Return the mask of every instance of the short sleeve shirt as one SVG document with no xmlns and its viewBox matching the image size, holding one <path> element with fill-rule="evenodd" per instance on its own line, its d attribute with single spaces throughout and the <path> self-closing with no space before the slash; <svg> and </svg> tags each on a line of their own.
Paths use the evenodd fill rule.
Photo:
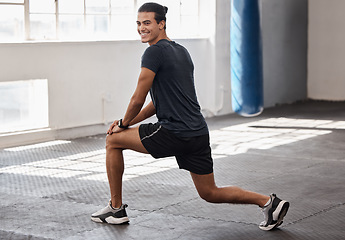
<svg viewBox="0 0 345 240">
<path fill-rule="evenodd" d="M 163 39 L 147 48 L 142 57 L 141 67 L 147 68 L 156 73 L 150 92 L 151 98 L 156 109 L 156 113 L 159 123 L 164 127 L 181 137 L 193 137 L 208 134 L 208 130 L 206 122 L 200 110 L 199 104 L 197 100 L 196 92 L 194 82 L 194 66 L 191 58 L 188 52 L 184 47 L 173 41 Z"/>
</svg>

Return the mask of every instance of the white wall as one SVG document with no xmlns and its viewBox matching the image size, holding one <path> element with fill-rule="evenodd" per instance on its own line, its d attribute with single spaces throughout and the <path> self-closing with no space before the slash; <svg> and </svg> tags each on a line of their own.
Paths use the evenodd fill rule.
<svg viewBox="0 0 345 240">
<path fill-rule="evenodd" d="M 73 43 L 32 43 L 10 44 L 0 44 L 0 50 L 1 54 L 0 61 L 0 66 L 5 66 L 1 72 L 1 81 L 37 79 L 48 79 L 49 97 L 49 118 L 50 127 L 54 129 L 67 128 L 78 126 L 90 125 L 104 122 L 104 117 L 108 118 L 118 114 L 124 110 L 124 106 L 120 104 L 114 106 L 114 110 L 103 115 L 102 106 L 102 97 L 110 93 L 114 102 L 127 101 L 130 89 L 134 87 L 140 65 L 140 54 L 145 47 L 133 41 L 134 42 L 95 42 Z"/>
<path fill-rule="evenodd" d="M 113 41 L 111 42 L 56 42 L 32 43 L 0 44 L 0 62 L 1 70 L 0 81 L 8 81 L 38 79 L 48 79 L 49 105 L 49 128 L 44 135 L 40 133 L 28 138 L 15 136 L 0 137 L 0 146 L 6 146 L 11 145 L 15 142 L 23 142 L 40 141 L 44 139 L 50 139 L 82 136 L 104 132 L 108 126 L 103 124 L 119 118 L 124 115 L 128 102 L 135 88 L 140 69 L 141 56 L 148 45 L 137 41 Z M 207 99 L 213 99 L 215 93 L 207 91 L 207 86 L 214 77 L 214 69 L 208 67 L 209 61 L 213 56 L 213 47 L 208 39 L 200 39 L 196 40 L 184 40 L 178 41 L 189 49 L 195 64 L 195 71 L 196 85 L 201 105 L 212 110 L 212 106 Z"/>
<path fill-rule="evenodd" d="M 345 17 L 344 13 L 345 7 L 345 0 L 333 0 L 329 1 L 321 0 L 311 0 L 309 3 L 309 30 L 308 53 L 308 97 L 312 99 L 325 100 L 345 100 L 345 26 L 344 28 Z"/>
</svg>

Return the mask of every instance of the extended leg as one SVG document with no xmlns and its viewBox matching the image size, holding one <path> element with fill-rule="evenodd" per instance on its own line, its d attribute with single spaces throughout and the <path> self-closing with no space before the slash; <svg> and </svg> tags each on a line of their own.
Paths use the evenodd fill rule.
<svg viewBox="0 0 345 240">
<path fill-rule="evenodd" d="M 226 203 L 249 204 L 254 204 L 262 207 L 269 201 L 270 197 L 257 193 L 245 190 L 235 186 L 221 187 L 217 187 L 214 180 L 214 175 L 213 173 L 205 175 L 200 175 L 191 173 L 192 178 L 194 182 L 196 188 L 201 198 L 209 202 L 214 203 Z"/>
<path fill-rule="evenodd" d="M 223 187 L 220 188 L 215 185 L 213 173 L 206 175 L 199 175 L 191 173 L 193 180 L 200 197 L 209 202 L 214 203 L 221 203 L 254 204 L 260 206 L 264 215 L 264 221 L 259 224 L 260 229 L 268 231 L 274 229 L 278 227 L 283 223 L 283 219 L 285 216 L 289 208 L 289 202 L 280 199 L 274 194 L 267 196 L 256 193 L 255 192 L 247 191 L 235 186 Z"/>
</svg>

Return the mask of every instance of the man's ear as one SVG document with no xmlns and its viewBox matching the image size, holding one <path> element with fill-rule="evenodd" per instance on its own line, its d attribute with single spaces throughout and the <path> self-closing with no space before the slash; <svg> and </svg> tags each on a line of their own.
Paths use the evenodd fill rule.
<svg viewBox="0 0 345 240">
<path fill-rule="evenodd" d="M 161 22 L 160 20 L 159 27 L 160 30 L 164 29 L 165 23 L 165 22 L 163 19 Z"/>
</svg>

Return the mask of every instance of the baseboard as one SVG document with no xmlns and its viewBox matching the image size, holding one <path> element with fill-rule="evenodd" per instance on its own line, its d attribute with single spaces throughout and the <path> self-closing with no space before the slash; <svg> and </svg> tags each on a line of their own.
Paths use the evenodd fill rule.
<svg viewBox="0 0 345 240">
<path fill-rule="evenodd" d="M 34 130 L 17 132 L 2 134 L 0 134 L 0 148 L 5 148 L 31 144 L 37 143 L 41 142 L 54 140 L 54 134 L 51 128 L 45 128 L 43 129 L 38 129 Z"/>
<path fill-rule="evenodd" d="M 60 129 L 54 129 L 48 128 L 17 132 L 2 134 L 0 134 L 0 149 L 3 148 L 13 147 L 26 145 L 39 143 L 48 141 L 59 140 L 73 139 L 87 136 L 91 136 L 101 134 L 105 134 L 109 126 L 102 124 L 97 124 L 95 125 L 83 126 L 70 128 Z"/>
</svg>

